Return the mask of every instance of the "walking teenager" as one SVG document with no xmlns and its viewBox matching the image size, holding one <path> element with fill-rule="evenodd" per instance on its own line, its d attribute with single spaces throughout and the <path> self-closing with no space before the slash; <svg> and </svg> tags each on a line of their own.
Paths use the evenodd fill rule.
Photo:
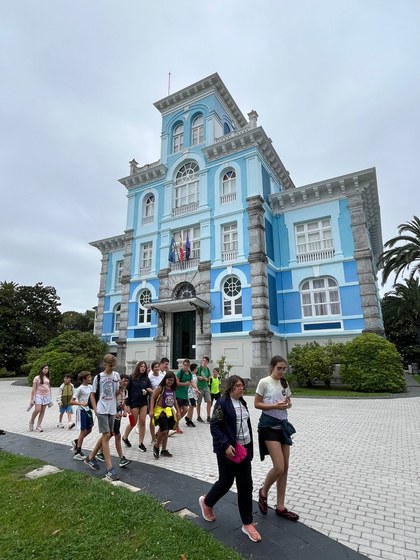
<svg viewBox="0 0 420 560">
<path fill-rule="evenodd" d="M 128 414 L 132 413 L 134 420 L 134 427 L 139 420 L 139 450 L 146 453 L 146 448 L 144 444 L 145 430 L 145 424 L 147 413 L 148 397 L 152 392 L 151 384 L 148 375 L 146 362 L 139 361 L 133 373 L 129 379 L 127 390 L 128 396 L 126 402 Z M 132 447 L 128 437 L 133 428 L 129 422 L 125 430 L 122 440 L 127 447 Z"/>
<path fill-rule="evenodd" d="M 170 457 L 174 456 L 167 450 L 168 430 L 173 428 L 176 422 L 180 420 L 180 412 L 175 395 L 177 384 L 176 376 L 173 372 L 169 371 L 159 385 L 154 391 L 151 400 L 149 412 L 150 416 L 159 427 L 156 443 L 154 443 L 153 452 L 155 458 L 159 460 L 159 456 L 166 457 Z M 159 451 L 162 444 L 162 452 Z M 176 417 L 174 411 L 174 407 L 176 411 Z"/>
<path fill-rule="evenodd" d="M 30 406 L 35 405 L 35 409 L 31 416 L 29 424 L 29 430 L 34 431 L 34 424 L 37 417 L 38 416 L 36 431 L 43 432 L 41 425 L 45 414 L 46 406 L 52 406 L 52 401 L 49 370 L 49 365 L 42 365 L 38 374 L 33 380 Z"/>
<path fill-rule="evenodd" d="M 287 411 L 292 406 L 291 399 L 291 392 L 286 379 L 284 377 L 288 367 L 285 359 L 280 356 L 274 356 L 270 363 L 270 375 L 260 380 L 257 387 L 254 402 L 255 407 L 262 411 L 258 426 L 260 455 L 262 461 L 269 453 L 273 466 L 267 475 L 263 486 L 259 491 L 259 508 L 262 514 L 267 514 L 267 496 L 272 485 L 276 484 L 277 493 L 276 514 L 292 521 L 298 521 L 299 515 L 285 508 L 285 497 L 289 462 L 290 448 L 292 444 L 291 436 L 295 431 L 294 427 L 287 420 L 288 416 Z"/>
<path fill-rule="evenodd" d="M 78 381 L 81 383 L 75 391 L 69 405 L 77 405 L 76 414 L 76 427 L 80 430 L 79 435 L 72 443 L 72 447 L 74 451 L 73 459 L 80 461 L 85 460 L 86 458 L 82 451 L 82 447 L 85 437 L 91 433 L 94 423 L 92 411 L 89 407 L 90 396 L 92 391 L 91 378 L 91 373 L 88 371 L 82 371 L 78 376 Z"/>
<path fill-rule="evenodd" d="M 109 443 L 110 438 L 113 432 L 115 416 L 117 413 L 117 398 L 120 388 L 119 384 L 120 380 L 120 374 L 113 369 L 116 364 L 116 358 L 111 354 L 106 354 L 103 359 L 104 365 L 104 371 L 96 376 L 93 383 L 90 399 L 98 421 L 98 428 L 101 435 L 94 448 L 89 454 L 84 461 L 88 466 L 94 470 L 99 470 L 100 468 L 96 459 L 96 454 L 101 448 L 104 455 L 107 469 L 106 478 L 110 480 L 118 480 L 118 476 L 112 465 Z M 99 383 L 99 399 L 96 398 L 98 387 Z"/>
<path fill-rule="evenodd" d="M 149 374 L 148 375 L 151 385 L 152 390 L 153 392 L 163 379 L 168 371 L 169 361 L 164 361 L 168 358 L 163 358 L 160 363 L 156 361 L 152 362 Z M 151 416 L 150 421 L 149 428 L 152 440 L 151 439 L 152 446 L 155 441 L 155 427 L 153 418 Z M 149 397 L 149 410 L 150 406 L 151 395 Z"/>
<path fill-rule="evenodd" d="M 243 524 L 242 531 L 254 542 L 259 542 L 261 537 L 253 524 L 253 513 L 252 494 L 253 484 L 251 470 L 251 463 L 253 456 L 253 447 L 252 432 L 248 409 L 243 397 L 244 385 L 243 378 L 233 374 L 229 379 L 224 395 L 217 400 L 210 425 L 211 432 L 213 439 L 213 450 L 216 454 L 218 466 L 218 479 L 206 496 L 200 496 L 199 503 L 203 517 L 207 521 L 214 521 L 216 517 L 213 510 L 215 505 L 231 488 L 235 479 L 237 488 L 239 513 Z M 240 462 L 233 462 L 231 458 L 235 458 L 237 442 L 246 448 L 247 453 L 245 458 Z"/>
</svg>

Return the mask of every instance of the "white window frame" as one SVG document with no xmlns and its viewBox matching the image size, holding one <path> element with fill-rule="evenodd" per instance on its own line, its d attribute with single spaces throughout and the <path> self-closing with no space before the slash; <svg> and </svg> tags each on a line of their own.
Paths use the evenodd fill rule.
<svg viewBox="0 0 420 560">
<path fill-rule="evenodd" d="M 237 259 L 238 251 L 238 233 L 237 222 L 233 222 L 222 225 L 222 261 L 225 262 L 232 261 Z"/>
<path fill-rule="evenodd" d="M 296 256 L 298 263 L 310 262 L 330 259 L 334 257 L 335 252 L 331 221 L 331 217 L 326 217 L 295 224 Z"/>
<path fill-rule="evenodd" d="M 204 140 L 204 120 L 203 115 L 197 115 L 192 122 L 192 140 L 191 144 L 194 146 L 201 144 Z"/>
<path fill-rule="evenodd" d="M 225 204 L 236 200 L 236 173 L 234 169 L 227 169 L 223 174 L 221 186 L 221 204 Z"/>
<path fill-rule="evenodd" d="M 153 242 L 152 241 L 141 244 L 141 259 L 140 274 L 142 275 L 149 274 L 151 270 L 153 253 Z"/>
<path fill-rule="evenodd" d="M 302 315 L 303 318 L 319 317 L 336 316 L 341 315 L 341 308 L 340 295 L 338 283 L 333 277 L 327 276 L 312 278 L 307 279 L 302 283 L 300 287 Z"/>
<path fill-rule="evenodd" d="M 200 260 L 200 226 L 196 225 L 191 227 L 178 230 L 171 232 L 171 239 L 174 238 L 177 250 L 175 252 L 175 263 L 180 262 L 179 257 L 179 245 L 181 241 L 184 252 L 186 251 L 185 245 L 188 232 L 188 237 L 190 244 L 190 257 L 189 261 L 184 260 L 184 263 L 194 260 Z"/>
<path fill-rule="evenodd" d="M 144 200 L 143 209 L 142 224 L 152 223 L 154 219 L 155 199 L 155 198 L 154 194 L 150 194 L 146 196 Z"/>
<path fill-rule="evenodd" d="M 146 288 L 140 291 L 138 298 L 138 325 L 149 325 L 151 322 L 151 309 L 144 307 L 144 303 L 151 303 L 152 299 L 152 295 L 149 289 Z"/>
<path fill-rule="evenodd" d="M 224 279 L 222 286 L 223 312 L 223 317 L 227 318 L 238 317 L 242 317 L 242 287 L 240 279 L 236 275 L 231 275 Z"/>
<path fill-rule="evenodd" d="M 199 168 L 197 162 L 186 162 L 179 170 L 176 176 L 174 194 L 174 210 L 183 209 L 186 211 L 190 210 L 193 211 L 198 207 L 199 197 Z"/>
<path fill-rule="evenodd" d="M 172 153 L 176 153 L 183 150 L 184 144 L 184 127 L 183 123 L 179 123 L 174 127 L 173 131 L 172 146 Z"/>
<path fill-rule="evenodd" d="M 119 302 L 114 308 L 114 313 L 113 311 L 114 316 L 113 327 L 113 332 L 115 333 L 119 332 L 121 324 L 121 305 Z"/>
</svg>

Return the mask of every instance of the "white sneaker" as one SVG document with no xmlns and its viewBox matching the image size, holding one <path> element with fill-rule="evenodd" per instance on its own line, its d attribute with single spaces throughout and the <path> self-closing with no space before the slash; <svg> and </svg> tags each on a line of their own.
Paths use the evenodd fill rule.
<svg viewBox="0 0 420 560">
<path fill-rule="evenodd" d="M 33 431 L 34 429 L 34 424 L 30 422 L 29 423 L 29 431 Z"/>
<path fill-rule="evenodd" d="M 62 423 L 58 423 L 60 424 L 57 424 L 57 428 L 63 428 L 64 430 L 64 425 Z"/>
</svg>

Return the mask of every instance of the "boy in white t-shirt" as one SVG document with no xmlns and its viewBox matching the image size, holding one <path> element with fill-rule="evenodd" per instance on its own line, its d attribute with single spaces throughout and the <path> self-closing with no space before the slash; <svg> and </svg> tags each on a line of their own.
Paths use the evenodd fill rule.
<svg viewBox="0 0 420 560">
<path fill-rule="evenodd" d="M 78 438 L 74 440 L 72 446 L 75 453 L 72 459 L 80 461 L 86 459 L 82 452 L 82 447 L 85 437 L 91 433 L 94 424 L 92 412 L 88 406 L 92 390 L 91 379 L 91 373 L 88 371 L 84 371 L 78 374 L 78 379 L 81 384 L 75 391 L 70 402 L 70 405 L 78 405 L 76 412 L 76 427 L 80 430 Z"/>
<path fill-rule="evenodd" d="M 103 359 L 104 365 L 104 371 L 95 377 L 92 387 L 91 399 L 92 407 L 97 417 L 98 423 L 98 428 L 101 435 L 96 444 L 93 450 L 86 458 L 84 462 L 94 470 L 100 470 L 96 457 L 97 452 L 101 449 L 105 459 L 107 471 L 105 476 L 110 480 L 118 480 L 118 476 L 115 469 L 112 467 L 112 463 L 109 445 L 109 441 L 113 432 L 115 417 L 117 413 L 117 396 L 120 389 L 120 377 L 119 373 L 113 370 L 116 364 L 116 358 L 111 354 L 106 354 Z M 97 401 L 97 395 L 99 395 L 99 399 Z"/>
</svg>

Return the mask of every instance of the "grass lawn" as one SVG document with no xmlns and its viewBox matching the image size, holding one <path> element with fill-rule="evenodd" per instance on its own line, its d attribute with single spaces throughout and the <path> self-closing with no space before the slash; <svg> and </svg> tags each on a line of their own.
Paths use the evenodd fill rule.
<svg viewBox="0 0 420 560">
<path fill-rule="evenodd" d="M 413 377 L 416 381 L 416 382 L 420 384 L 420 375 L 413 375 Z"/>
<path fill-rule="evenodd" d="M 151 496 L 131 492 L 83 474 L 67 471 L 34 480 L 23 478 L 26 473 L 41 466 L 43 462 L 0 451 L 0 505 L 2 530 L 0 534 L 0 556 L 1 560 L 32 559 L 53 560 L 69 558 L 92 560 L 136 559 L 147 560 L 179 560 L 183 553 L 187 560 L 224 559 L 240 560 L 241 556 L 221 544 L 203 530 L 189 522 L 167 511 Z"/>
</svg>

